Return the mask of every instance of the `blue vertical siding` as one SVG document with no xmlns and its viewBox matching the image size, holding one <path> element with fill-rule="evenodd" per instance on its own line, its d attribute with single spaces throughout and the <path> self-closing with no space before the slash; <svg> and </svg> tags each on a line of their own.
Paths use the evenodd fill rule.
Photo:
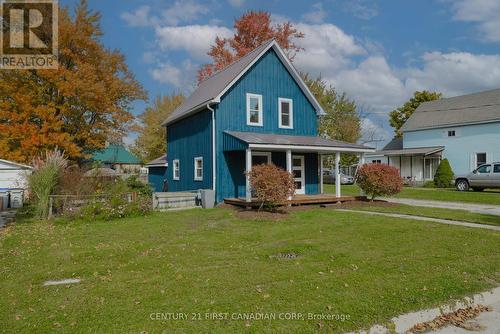
<svg viewBox="0 0 500 334">
<path fill-rule="evenodd" d="M 245 151 L 238 151 L 224 152 L 224 145 L 234 144 L 224 140 L 224 131 L 235 131 L 258 132 L 280 134 L 317 136 L 317 114 L 313 107 L 293 78 L 272 49 L 271 49 L 257 61 L 237 83 L 221 98 L 221 102 L 215 106 L 216 123 L 217 167 L 217 202 L 222 201 L 225 197 L 245 196 L 245 179 L 244 175 L 245 163 Z M 246 121 L 246 93 L 259 94 L 263 96 L 263 126 L 247 126 Z M 279 97 L 293 99 L 293 129 L 280 129 L 278 125 L 278 101 Z M 276 165 L 286 168 L 285 152 L 274 152 L 272 158 Z M 306 191 L 313 193 L 317 187 L 317 181 L 315 185 L 306 185 Z M 306 175 L 306 182 L 314 182 L 314 177 Z M 317 173 L 317 161 L 315 167 L 310 173 Z M 306 170 L 309 169 L 306 162 Z"/>
<path fill-rule="evenodd" d="M 207 109 L 194 115 L 167 126 L 167 151 L 168 167 L 167 178 L 169 191 L 184 191 L 202 189 L 208 189 L 212 187 L 212 145 L 211 112 Z M 203 181 L 194 181 L 194 157 L 203 157 Z M 180 161 L 180 180 L 173 180 L 173 165 L 172 161 L 177 159 Z"/>
<path fill-rule="evenodd" d="M 163 191 L 163 188 L 164 182 L 167 177 L 167 167 L 148 167 L 148 182 L 153 188 L 155 192 L 159 192 Z"/>
</svg>

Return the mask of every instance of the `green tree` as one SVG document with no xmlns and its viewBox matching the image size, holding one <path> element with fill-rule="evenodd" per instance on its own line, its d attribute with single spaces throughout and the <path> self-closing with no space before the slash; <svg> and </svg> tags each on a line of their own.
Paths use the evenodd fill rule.
<svg viewBox="0 0 500 334">
<path fill-rule="evenodd" d="M 395 133 L 396 137 L 401 137 L 402 135 L 401 129 L 404 124 L 418 107 L 422 102 L 432 101 L 440 99 L 443 93 L 435 92 L 425 91 L 416 91 L 413 96 L 401 107 L 392 111 L 390 114 L 390 125 L 395 129 Z"/>
<path fill-rule="evenodd" d="M 361 119 L 355 102 L 347 97 L 345 93 L 339 94 L 333 87 L 329 85 L 320 77 L 313 79 L 306 74 L 302 76 L 305 82 L 320 104 L 326 114 L 320 117 L 318 127 L 320 136 L 330 139 L 356 143 L 361 137 Z M 357 162 L 357 157 L 351 154 L 343 154 L 341 160 L 341 165 L 349 165 Z"/>
<path fill-rule="evenodd" d="M 146 108 L 144 112 L 138 116 L 139 122 L 133 129 L 139 134 L 131 150 L 145 162 L 152 160 L 166 153 L 166 128 L 162 124 L 177 107 L 182 104 L 184 97 L 182 94 L 174 94 L 170 96 L 158 96 L 150 107 Z"/>
<path fill-rule="evenodd" d="M 451 184 L 454 178 L 454 173 L 450 165 L 448 160 L 446 158 L 441 161 L 441 162 L 436 171 L 434 178 L 434 182 L 435 186 L 441 188 L 445 188 L 450 187 Z"/>
</svg>

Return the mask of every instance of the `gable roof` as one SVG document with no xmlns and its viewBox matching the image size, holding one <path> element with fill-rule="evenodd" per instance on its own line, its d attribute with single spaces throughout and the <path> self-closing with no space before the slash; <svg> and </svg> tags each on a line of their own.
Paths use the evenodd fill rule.
<svg viewBox="0 0 500 334">
<path fill-rule="evenodd" d="M 141 161 L 134 155 L 127 150 L 121 145 L 111 144 L 103 150 L 95 152 L 93 156 L 92 155 L 92 160 L 96 161 L 100 161 L 104 163 L 113 163 L 136 164 L 141 164 Z"/>
<path fill-rule="evenodd" d="M 500 121 L 500 89 L 493 90 L 448 98 L 422 103 L 404 125 L 402 131 L 410 131 L 433 128 L 470 124 Z"/>
<path fill-rule="evenodd" d="M 168 166 L 167 159 L 167 155 L 165 154 L 153 160 L 146 163 L 146 167 L 166 167 Z"/>
<path fill-rule="evenodd" d="M 195 113 L 203 108 L 208 104 L 219 103 L 223 95 L 250 69 L 252 65 L 266 53 L 269 49 L 273 48 L 277 55 L 299 86 L 318 114 L 324 114 L 324 112 L 315 98 L 301 78 L 297 71 L 276 41 L 272 39 L 257 47 L 246 55 L 225 68 L 200 83 L 196 90 L 172 113 L 162 125 L 167 125 Z"/>
<path fill-rule="evenodd" d="M 387 144 L 386 144 L 382 150 L 398 150 L 403 149 L 403 138 L 401 137 L 395 137 Z"/>
</svg>

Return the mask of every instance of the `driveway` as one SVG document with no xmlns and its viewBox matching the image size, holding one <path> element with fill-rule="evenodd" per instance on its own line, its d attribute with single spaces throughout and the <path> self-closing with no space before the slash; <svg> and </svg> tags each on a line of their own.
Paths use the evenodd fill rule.
<svg viewBox="0 0 500 334">
<path fill-rule="evenodd" d="M 431 200 L 424 200 L 401 198 L 384 198 L 384 200 L 395 203 L 410 205 L 415 206 L 430 207 L 450 209 L 455 209 L 464 210 L 477 213 L 485 214 L 496 215 L 500 216 L 500 205 L 478 204 L 458 202 L 437 201 Z"/>
</svg>

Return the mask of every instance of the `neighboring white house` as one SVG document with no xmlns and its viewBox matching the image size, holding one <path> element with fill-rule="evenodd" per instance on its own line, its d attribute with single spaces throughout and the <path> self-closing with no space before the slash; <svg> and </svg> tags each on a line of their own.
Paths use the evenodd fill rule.
<svg viewBox="0 0 500 334">
<path fill-rule="evenodd" d="M 493 90 L 422 103 L 402 127 L 403 137 L 394 139 L 380 151 L 367 155 L 366 162 L 389 164 L 399 169 L 402 178 L 420 183 L 428 180 L 432 180 L 441 159 L 447 158 L 453 170 L 456 175 L 468 173 L 483 164 L 500 160 L 500 89 Z"/>
<path fill-rule="evenodd" d="M 22 206 L 23 192 L 27 185 L 26 176 L 31 173 L 32 167 L 14 162 L 0 159 L 0 198 L 1 202 L 0 207 L 4 209 L 11 207 L 17 207 Z"/>
</svg>

